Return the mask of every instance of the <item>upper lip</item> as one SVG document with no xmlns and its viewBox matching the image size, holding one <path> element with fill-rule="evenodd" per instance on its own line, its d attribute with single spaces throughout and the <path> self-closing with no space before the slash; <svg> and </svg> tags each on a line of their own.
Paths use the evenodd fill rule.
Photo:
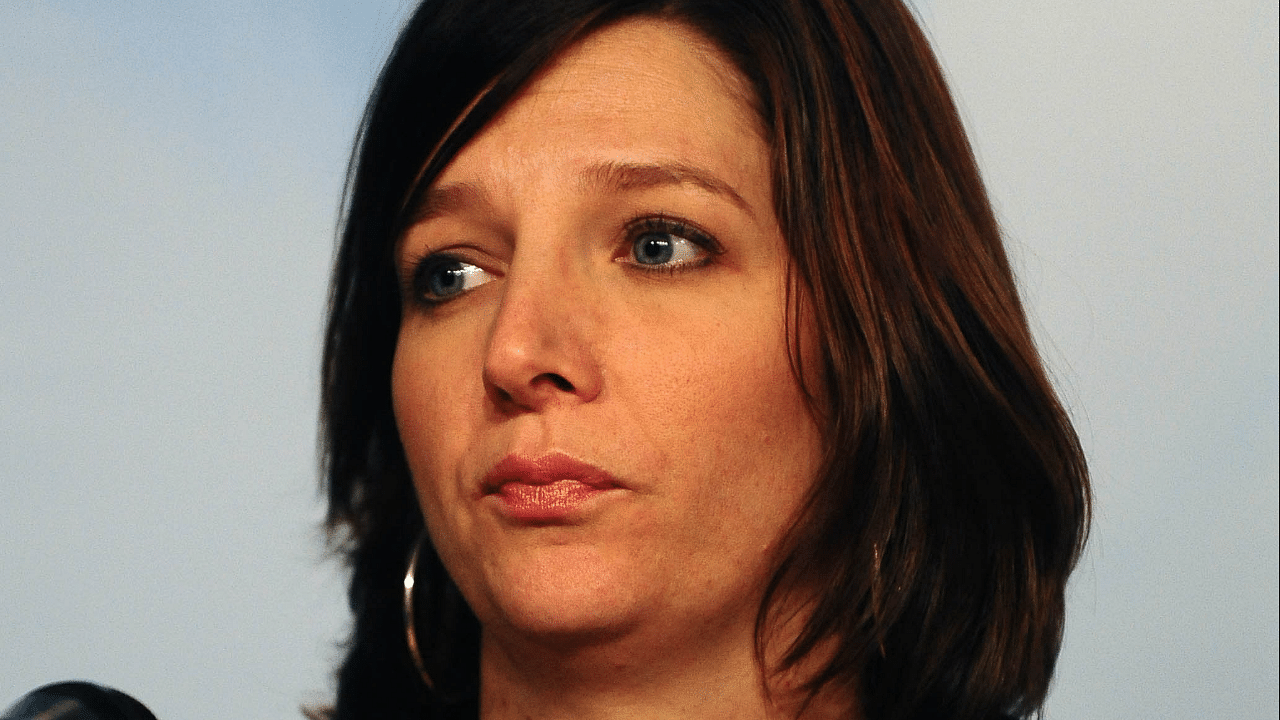
<svg viewBox="0 0 1280 720">
<path fill-rule="evenodd" d="M 574 480 L 597 489 L 607 489 L 621 487 L 620 483 L 609 473 L 599 468 L 561 453 L 556 452 L 534 457 L 511 454 L 506 456 L 485 475 L 482 486 L 484 494 L 496 493 L 505 485 L 512 482 L 531 485 L 545 485 L 564 480 Z"/>
</svg>

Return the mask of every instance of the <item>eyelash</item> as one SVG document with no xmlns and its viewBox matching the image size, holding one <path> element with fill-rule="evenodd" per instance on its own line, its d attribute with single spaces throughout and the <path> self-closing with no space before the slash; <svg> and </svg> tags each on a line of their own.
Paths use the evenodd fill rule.
<svg viewBox="0 0 1280 720">
<path fill-rule="evenodd" d="M 632 261 L 624 263 L 642 273 L 671 275 L 708 265 L 724 250 L 712 235 L 685 221 L 662 215 L 645 215 L 634 218 L 625 224 L 623 253 L 619 259 L 626 258 Z M 409 260 L 407 264 L 411 271 L 401 281 L 401 296 L 427 308 L 435 308 L 469 292 L 465 289 L 453 295 L 435 298 L 429 291 L 430 274 L 445 265 L 455 263 L 475 267 L 472 263 L 454 253 L 446 252 L 430 253 Z M 646 234 L 665 234 L 689 241 L 705 252 L 705 256 L 696 260 L 667 264 L 654 265 L 636 262 L 633 258 L 635 243 Z"/>
<path fill-rule="evenodd" d="M 477 267 L 475 264 L 454 253 L 446 252 L 429 253 L 409 260 L 407 267 L 411 270 L 401 281 L 401 296 L 416 304 L 428 308 L 438 307 L 468 292 L 468 290 L 463 290 L 453 295 L 442 297 L 435 297 L 429 291 L 429 286 L 431 273 L 449 264 L 460 264 L 466 266 Z"/>
<path fill-rule="evenodd" d="M 643 236 L 650 233 L 671 235 L 689 241 L 707 253 L 705 257 L 692 261 L 673 264 L 649 265 L 632 261 L 625 264 L 642 272 L 670 275 L 708 265 L 713 261 L 714 257 L 722 253 L 723 249 L 713 236 L 688 222 L 663 215 L 644 215 L 629 221 L 625 226 L 625 239 L 622 257 L 631 259 L 636 242 Z"/>
</svg>

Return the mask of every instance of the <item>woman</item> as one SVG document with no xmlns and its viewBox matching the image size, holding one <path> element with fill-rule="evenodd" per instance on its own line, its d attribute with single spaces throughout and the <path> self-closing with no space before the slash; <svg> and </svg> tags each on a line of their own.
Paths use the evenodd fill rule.
<svg viewBox="0 0 1280 720">
<path fill-rule="evenodd" d="M 1076 438 L 1036 355 L 989 204 L 939 69 L 911 15 L 897 0 L 787 0 L 468 2 L 424 2 L 403 30 L 370 102 L 355 156 L 331 300 L 324 369 L 324 441 L 331 525 L 352 565 L 353 636 L 340 673 L 335 718 L 1024 718 L 1043 705 L 1061 638 L 1064 584 L 1083 544 L 1088 512 L 1087 476 Z"/>
</svg>

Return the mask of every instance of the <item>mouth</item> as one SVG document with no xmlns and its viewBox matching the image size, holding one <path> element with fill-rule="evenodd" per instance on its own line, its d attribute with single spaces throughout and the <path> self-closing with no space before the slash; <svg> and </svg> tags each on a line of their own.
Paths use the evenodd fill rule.
<svg viewBox="0 0 1280 720">
<path fill-rule="evenodd" d="M 552 524 L 569 523 L 582 516 L 590 503 L 596 499 L 623 487 L 613 476 L 601 469 L 559 453 L 554 453 L 534 458 L 509 454 L 486 475 L 481 486 L 484 498 L 492 498 L 502 515 L 513 521 L 534 524 Z"/>
</svg>

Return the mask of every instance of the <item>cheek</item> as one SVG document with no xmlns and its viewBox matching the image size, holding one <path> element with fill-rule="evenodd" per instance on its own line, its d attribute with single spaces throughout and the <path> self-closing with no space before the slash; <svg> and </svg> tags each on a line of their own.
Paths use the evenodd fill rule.
<svg viewBox="0 0 1280 720">
<path fill-rule="evenodd" d="M 678 479 L 683 502 L 714 527 L 742 524 L 766 530 L 786 521 L 810 488 L 820 454 L 818 431 L 791 368 L 781 309 L 763 308 L 758 313 L 714 314 L 687 317 L 678 327 L 670 324 L 647 328 L 616 378 L 623 406 L 629 408 L 628 435 L 642 444 L 657 469 Z"/>
<path fill-rule="evenodd" d="M 427 334 L 403 330 L 393 362 L 391 381 L 393 408 L 406 458 L 420 498 L 427 508 L 438 507 L 457 490 L 447 482 L 450 458 L 462 456 L 470 434 L 471 423 L 467 420 L 478 412 L 478 398 L 465 381 L 467 368 L 478 362 L 463 342 L 448 343 L 450 351 L 441 346 L 446 338 L 438 333 Z"/>
<path fill-rule="evenodd" d="M 464 539 L 475 534 L 474 522 L 462 510 L 466 507 L 463 484 L 459 480 L 458 459 L 467 457 L 466 448 L 474 434 L 475 401 L 469 397 L 463 373 L 469 362 L 463 348 L 455 345 L 450 353 L 417 337 L 406 343 L 403 335 L 394 358 L 391 381 L 394 413 L 418 502 L 434 547 L 459 582 L 467 582 L 458 576 L 455 568 L 471 566 L 457 558 L 467 557 Z"/>
</svg>

